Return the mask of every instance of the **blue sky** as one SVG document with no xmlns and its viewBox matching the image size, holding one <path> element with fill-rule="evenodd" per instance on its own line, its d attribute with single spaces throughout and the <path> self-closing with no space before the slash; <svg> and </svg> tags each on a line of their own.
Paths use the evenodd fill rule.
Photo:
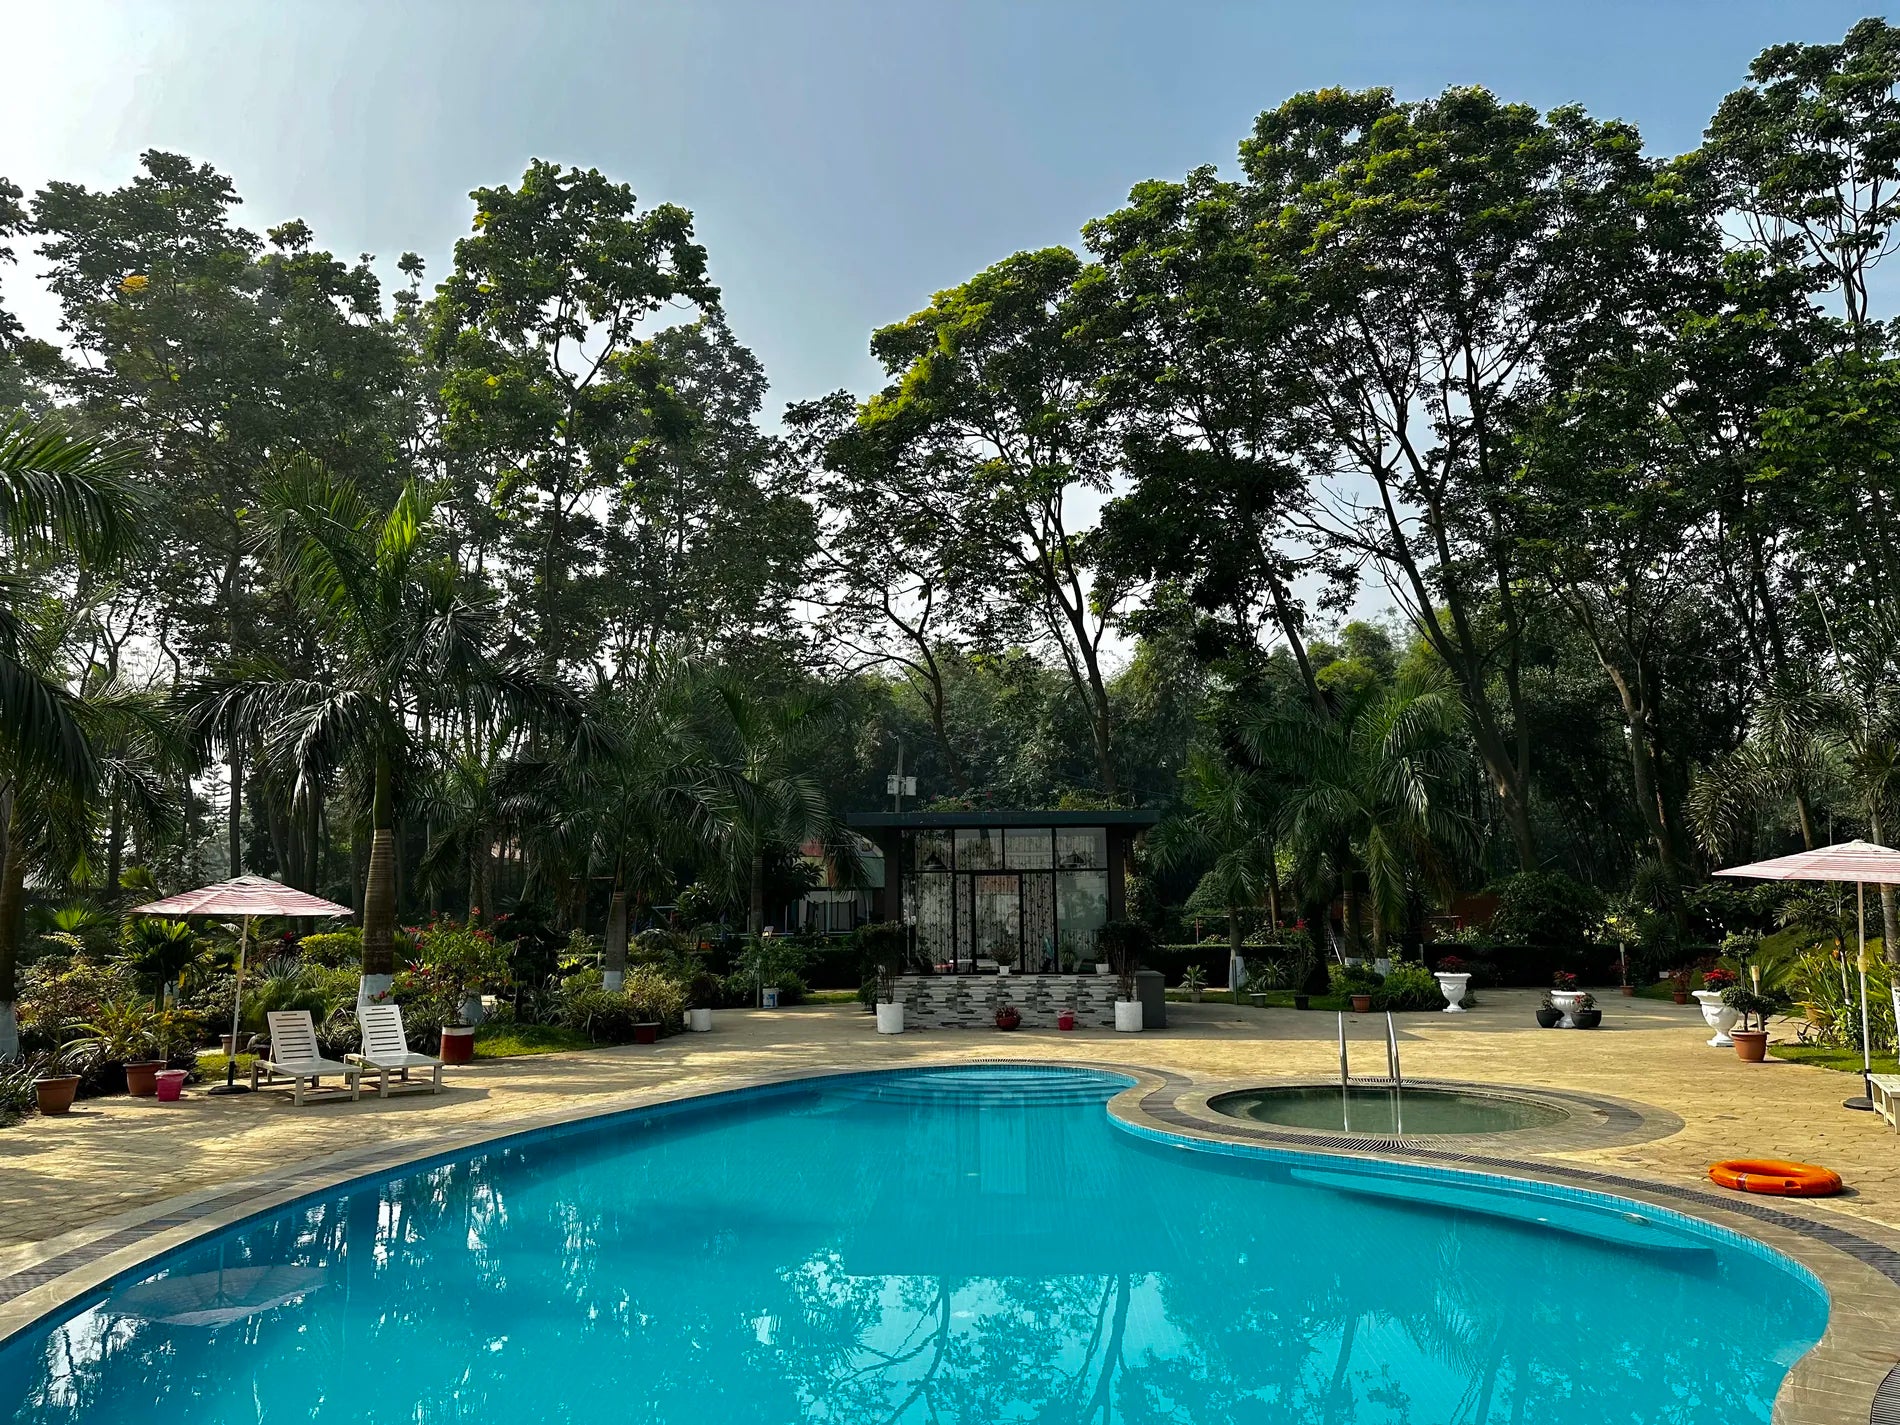
<svg viewBox="0 0 1900 1425">
<path fill-rule="evenodd" d="M 1656 150 L 1691 148 L 1714 105 L 1769 43 L 1837 39 L 1871 3 L 1668 0 L 1241 4 L 1044 0 L 1013 4 L 736 0 L 643 4 L 563 0 L 323 0 L 10 1 L 0 25 L 14 60 L 0 92 L 0 171 L 30 190 L 53 177 L 103 185 L 125 182 L 145 147 L 182 150 L 233 175 L 253 229 L 299 215 L 338 253 L 373 252 L 392 281 L 396 255 L 415 248 L 438 279 L 470 217 L 469 188 L 516 178 L 530 155 L 601 168 L 648 200 L 672 200 L 693 209 L 735 332 L 764 360 L 778 401 L 877 383 L 865 338 L 988 263 L 1021 248 L 1073 241 L 1082 221 L 1115 207 L 1133 182 L 1210 162 L 1228 166 L 1255 113 L 1304 88 L 1386 85 L 1411 98 L 1469 82 L 1545 107 L 1569 101 L 1638 123 Z M 19 273 L 5 277 L 9 303 L 46 336 L 55 315 Z"/>
</svg>

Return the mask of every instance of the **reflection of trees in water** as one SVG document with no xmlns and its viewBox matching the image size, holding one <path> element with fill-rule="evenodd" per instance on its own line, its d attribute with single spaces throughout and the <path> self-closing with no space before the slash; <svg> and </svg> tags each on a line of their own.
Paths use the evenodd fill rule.
<svg viewBox="0 0 1900 1425">
<path fill-rule="evenodd" d="M 905 1121 L 904 1164 L 877 1163 L 861 1142 L 832 1142 L 824 1119 L 762 1114 L 724 1138 L 692 1125 L 642 1134 L 654 1151 L 615 1157 L 575 1139 L 532 1144 L 282 1213 L 177 1264 L 174 1275 L 281 1261 L 322 1269 L 327 1284 L 304 1301 L 207 1335 L 95 1310 L 0 1360 L 0 1410 L 18 1398 L 31 1425 L 124 1420 L 157 1425 L 252 1417 L 361 1420 L 594 1421 L 602 1409 L 653 1422 L 952 1422 L 1014 1418 L 1085 1424 L 1490 1425 L 1617 1420 L 1639 1399 L 1656 1425 L 1699 1425 L 1734 1394 L 1762 1416 L 1781 1369 L 1716 1320 L 1730 1300 L 1749 1300 L 1761 1329 L 1746 1341 L 1795 1341 L 1816 1318 L 1783 1272 L 1741 1253 L 1664 1273 L 1632 1255 L 1623 1274 L 1597 1245 L 1263 1182 L 1261 1168 L 1209 1173 L 1204 1164 L 1089 1142 L 1100 1120 L 1009 1120 L 1012 1142 L 956 1113 Z"/>
</svg>

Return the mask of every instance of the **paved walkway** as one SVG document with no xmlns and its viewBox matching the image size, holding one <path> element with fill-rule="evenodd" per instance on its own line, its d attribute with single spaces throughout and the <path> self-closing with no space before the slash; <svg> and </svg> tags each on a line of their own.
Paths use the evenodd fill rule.
<svg viewBox="0 0 1900 1425">
<path fill-rule="evenodd" d="M 445 1093 L 292 1108 L 285 1093 L 213 1099 L 195 1091 L 180 1106 L 120 1098 L 84 1102 L 67 1118 L 35 1118 L 0 1133 L 0 1270 L 45 1252 L 44 1241 L 133 1208 L 352 1149 L 408 1138 L 417 1140 L 631 1092 L 697 1087 L 741 1077 L 843 1067 L 877 1067 L 951 1057 L 1113 1061 L 1184 1073 L 1199 1083 L 1336 1074 L 1335 1016 L 1215 1004 L 1171 1004 L 1169 1030 L 1144 1034 L 947 1031 L 880 1037 L 856 1007 L 811 1007 L 774 1013 L 720 1012 L 711 1035 L 682 1035 L 659 1044 L 482 1063 L 453 1072 Z M 1665 1182 L 1701 1184 L 1708 1162 L 1728 1155 L 1785 1157 L 1833 1165 L 1854 1191 L 1823 1208 L 1900 1228 L 1900 1143 L 1881 1120 L 1839 1106 L 1856 1085 L 1850 1076 L 1776 1061 L 1753 1067 L 1703 1044 L 1708 1035 L 1695 1008 L 1610 997 L 1601 1031 L 1542 1031 L 1532 1021 L 1535 992 L 1493 992 L 1470 1014 L 1400 1016 L 1406 1077 L 1553 1088 L 1636 1101 L 1678 1115 L 1682 1129 L 1651 1141 L 1551 1155 L 1597 1163 Z M 1382 1016 L 1351 1021 L 1365 1072 L 1382 1067 Z"/>
</svg>

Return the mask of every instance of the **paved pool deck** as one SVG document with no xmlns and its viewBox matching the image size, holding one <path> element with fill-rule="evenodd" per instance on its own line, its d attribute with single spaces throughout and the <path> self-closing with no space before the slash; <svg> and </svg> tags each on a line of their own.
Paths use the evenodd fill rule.
<svg viewBox="0 0 1900 1425">
<path fill-rule="evenodd" d="M 1133 1036 L 1106 1031 L 932 1031 L 880 1037 L 857 1006 L 815 1006 L 771 1012 L 718 1011 L 713 1033 L 680 1035 L 657 1044 L 489 1061 L 450 1071 L 445 1092 L 292 1107 L 287 1091 L 224 1098 L 193 1090 L 178 1104 L 118 1098 L 82 1102 L 69 1117 L 35 1118 L 0 1132 L 0 1333 L 166 1244 L 358 1171 L 457 1148 L 522 1127 L 750 1083 L 816 1073 L 981 1060 L 1114 1064 L 1144 1071 L 1139 1112 L 1177 1130 L 1206 1131 L 1206 1097 L 1224 1088 L 1278 1080 L 1337 1081 L 1336 1015 L 1213 1003 L 1169 1005 L 1169 1028 Z M 1675 1205 L 1761 1238 L 1819 1266 L 1834 1298 L 1833 1366 L 1790 1380 L 1777 1421 L 1868 1420 L 1874 1390 L 1900 1351 L 1900 1138 L 1878 1117 L 1841 1108 L 1858 1083 L 1849 1075 L 1773 1060 L 1754 1066 L 1704 1044 L 1710 1033 L 1696 1008 L 1609 994 L 1599 1031 L 1539 1030 L 1532 1018 L 1537 991 L 1496 991 L 1469 1013 L 1397 1015 L 1405 1077 L 1550 1091 L 1603 1111 L 1579 1113 L 1577 1133 L 1485 1139 L 1483 1152 L 1507 1153 L 1525 1177 L 1595 1174 L 1661 1206 Z M 1773 1201 L 1774 1214 L 1732 1215 L 1709 1203 L 1708 1163 L 1724 1157 L 1779 1157 L 1826 1164 L 1843 1174 L 1850 1192 L 1827 1202 Z M 1384 1016 L 1347 1016 L 1356 1070 L 1384 1072 Z"/>
</svg>

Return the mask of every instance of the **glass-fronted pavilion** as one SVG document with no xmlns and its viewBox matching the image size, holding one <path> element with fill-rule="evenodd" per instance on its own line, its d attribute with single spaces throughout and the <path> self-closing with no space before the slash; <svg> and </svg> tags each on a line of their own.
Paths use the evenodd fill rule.
<svg viewBox="0 0 1900 1425">
<path fill-rule="evenodd" d="M 1104 923 L 1123 915 L 1126 853 L 1130 841 L 1158 820 L 1158 812 L 1144 811 L 867 812 L 847 814 L 846 823 L 878 845 L 885 859 L 885 889 L 874 897 L 873 914 L 881 919 L 901 919 L 910 930 L 916 958 L 943 973 L 983 973 L 1003 966 L 1020 973 L 1065 973 L 1096 959 L 1096 935 Z"/>
</svg>

